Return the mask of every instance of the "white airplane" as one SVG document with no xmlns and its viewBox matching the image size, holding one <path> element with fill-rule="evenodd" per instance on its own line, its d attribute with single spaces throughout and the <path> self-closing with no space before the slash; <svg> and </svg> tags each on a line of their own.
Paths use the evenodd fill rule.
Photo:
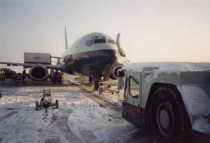
<svg viewBox="0 0 210 143">
<path fill-rule="evenodd" d="M 97 87 L 98 82 L 104 80 L 108 80 L 109 78 L 114 79 L 124 76 L 124 72 L 122 69 L 123 64 L 119 62 L 119 56 L 124 57 L 126 56 L 124 50 L 120 46 L 120 34 L 117 35 L 116 41 L 109 36 L 102 33 L 91 33 L 84 36 L 79 39 L 69 48 L 68 46 L 67 33 L 65 27 L 65 46 L 66 50 L 62 58 L 64 59 L 62 64 L 56 65 L 33 64 L 18 63 L 6 62 L 0 62 L 0 64 L 4 64 L 8 65 L 29 67 L 30 69 L 29 75 L 31 79 L 35 79 L 39 81 L 45 80 L 49 76 L 48 69 L 52 69 L 59 70 L 66 73 L 71 74 L 79 74 L 84 75 L 90 77 L 94 82 Z"/>
</svg>

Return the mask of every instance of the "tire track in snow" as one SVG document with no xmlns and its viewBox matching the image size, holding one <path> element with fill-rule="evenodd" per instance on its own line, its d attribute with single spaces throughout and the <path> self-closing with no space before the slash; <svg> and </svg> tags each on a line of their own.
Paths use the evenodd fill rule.
<svg viewBox="0 0 210 143">
<path fill-rule="evenodd" d="M 116 112 L 120 113 L 122 110 L 120 106 L 115 104 L 116 103 L 113 103 L 107 99 L 103 98 L 103 96 L 99 96 L 95 94 L 91 91 L 88 90 L 86 86 L 82 86 L 82 84 L 79 88 L 84 95 L 85 93 L 85 96 L 91 99 L 97 103 L 101 106 L 105 106 L 104 107 Z"/>
<path fill-rule="evenodd" d="M 17 111 L 12 111 L 8 113 L 4 116 L 0 118 L 0 122 L 5 121 L 3 120 L 7 119 L 12 116 L 16 114 L 17 113 L 19 112 Z"/>
<path fill-rule="evenodd" d="M 73 133 L 69 126 L 67 122 L 68 118 L 68 115 L 65 115 L 65 113 L 63 117 L 56 121 L 56 125 L 58 128 L 62 133 L 64 137 L 68 142 L 77 143 L 81 143 L 81 141 L 78 136 Z"/>
</svg>

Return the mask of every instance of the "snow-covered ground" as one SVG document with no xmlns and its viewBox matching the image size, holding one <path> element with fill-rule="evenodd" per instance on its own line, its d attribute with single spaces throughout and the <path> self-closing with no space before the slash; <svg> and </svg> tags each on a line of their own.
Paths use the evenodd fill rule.
<svg viewBox="0 0 210 143">
<path fill-rule="evenodd" d="M 121 117 L 119 111 L 113 111 L 105 106 L 97 103 L 80 90 L 80 88 L 75 86 L 36 86 L 14 87 L 5 87 L 0 87 L 0 90 L 3 96 L 0 100 L 0 143 L 76 143 L 152 143 L 156 142 L 154 138 L 148 135 L 145 135 L 144 131 L 140 131 L 135 127 L 123 119 Z M 59 100 L 59 109 L 52 109 L 46 114 L 43 110 L 39 111 L 35 111 L 35 102 L 41 99 L 43 89 L 50 89 L 53 97 Z M 189 138 L 183 140 L 177 139 L 171 142 L 166 143 L 182 143 L 189 142 L 198 143 L 202 142 L 206 143 L 210 142 L 204 136 Z"/>
<path fill-rule="evenodd" d="M 65 87 L 34 86 L 36 87 L 30 86 L 26 87 L 1 87 L 0 90 L 3 96 L 0 100 L 0 143 L 24 143 L 28 142 L 33 143 L 81 143 L 110 143 L 121 142 L 119 143 L 127 142 L 131 137 L 137 130 L 134 126 L 130 124 L 117 115 L 115 115 L 111 112 L 107 110 L 87 97 L 75 87 Z M 42 94 L 42 89 L 51 89 L 54 99 L 58 99 L 60 105 L 59 109 L 50 109 L 47 115 L 43 110 L 39 111 L 35 111 L 35 101 L 39 100 Z"/>
<path fill-rule="evenodd" d="M 127 140 L 136 130 L 133 126 L 128 123 L 117 116 L 114 115 L 98 104 L 87 98 L 82 98 L 81 97 L 80 102 L 75 102 L 74 105 L 74 110 L 71 115 L 68 119 L 68 123 L 72 130 L 77 136 L 81 138 L 83 142 L 93 142 L 108 143 L 121 142 L 121 143 Z"/>
</svg>

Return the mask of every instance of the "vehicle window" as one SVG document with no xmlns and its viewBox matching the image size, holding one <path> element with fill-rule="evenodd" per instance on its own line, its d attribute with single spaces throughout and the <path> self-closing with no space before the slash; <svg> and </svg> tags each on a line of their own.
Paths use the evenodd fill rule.
<svg viewBox="0 0 210 143">
<path fill-rule="evenodd" d="M 129 95 L 135 98 L 138 98 L 139 96 L 139 81 L 133 77 L 131 75 L 129 79 L 129 84 L 130 90 L 129 91 Z"/>
</svg>

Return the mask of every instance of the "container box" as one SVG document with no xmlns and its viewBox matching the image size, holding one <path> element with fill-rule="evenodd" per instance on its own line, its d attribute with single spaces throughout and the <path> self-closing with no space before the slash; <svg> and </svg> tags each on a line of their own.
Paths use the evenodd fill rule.
<svg viewBox="0 0 210 143">
<path fill-rule="evenodd" d="M 24 55 L 24 63 L 29 64 L 51 64 L 51 54 L 47 53 L 35 53 L 25 52 Z"/>
</svg>

